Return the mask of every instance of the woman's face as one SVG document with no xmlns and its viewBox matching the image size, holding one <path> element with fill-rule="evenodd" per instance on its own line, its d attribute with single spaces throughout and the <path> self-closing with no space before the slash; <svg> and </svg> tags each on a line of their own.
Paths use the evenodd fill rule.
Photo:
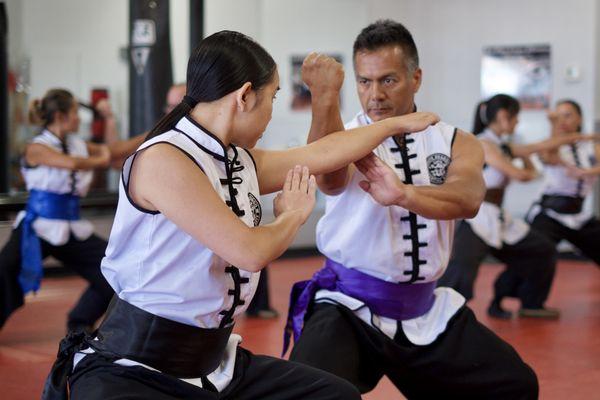
<svg viewBox="0 0 600 400">
<path fill-rule="evenodd" d="M 276 69 L 270 82 L 265 85 L 258 90 L 253 92 L 255 99 L 254 103 L 251 109 L 245 112 L 237 125 L 239 133 L 235 135 L 234 143 L 242 147 L 251 148 L 255 146 L 257 141 L 261 138 L 267 127 L 272 117 L 273 104 L 276 94 L 279 89 L 279 75 Z"/>
<path fill-rule="evenodd" d="M 78 113 L 78 104 L 73 100 L 73 104 L 67 113 L 63 114 L 58 114 L 60 115 L 61 129 L 66 133 L 74 133 L 78 132 L 80 123 L 80 119 Z"/>
<path fill-rule="evenodd" d="M 500 109 L 496 116 L 496 120 L 498 123 L 500 129 L 503 134 L 514 134 L 516 126 L 517 126 L 519 121 L 517 113 L 513 115 L 504 109 Z"/>
<path fill-rule="evenodd" d="M 571 133 L 579 131 L 579 129 L 582 123 L 582 119 L 573 105 L 568 103 L 560 103 L 556 108 L 556 126 L 559 133 Z"/>
</svg>

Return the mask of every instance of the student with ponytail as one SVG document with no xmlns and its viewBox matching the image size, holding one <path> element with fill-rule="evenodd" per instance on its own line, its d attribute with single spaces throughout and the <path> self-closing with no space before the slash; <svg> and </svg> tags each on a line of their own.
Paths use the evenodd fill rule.
<svg viewBox="0 0 600 400">
<path fill-rule="evenodd" d="M 0 253 L 0 285 L 2 289 L 0 313 L 0 328 L 13 311 L 23 305 L 23 296 L 30 292 L 37 292 L 40 288 L 42 273 L 42 259 L 51 255 L 76 272 L 89 282 L 89 286 L 69 314 L 67 324 L 67 331 L 92 330 L 94 324 L 104 313 L 113 294 L 112 290 L 100 272 L 100 263 L 108 243 L 94 234 L 91 222 L 79 218 L 79 199 L 87 194 L 94 169 L 107 167 L 111 158 L 107 146 L 85 142 L 75 134 L 79 130 L 78 103 L 70 92 L 62 89 L 53 89 L 48 91 L 42 99 L 33 101 L 30 110 L 30 122 L 42 127 L 41 132 L 30 141 L 24 152 L 21 171 L 29 192 L 26 209 L 18 214 L 10 238 Z"/>
<path fill-rule="evenodd" d="M 554 276 L 557 256 L 554 244 L 538 231 L 530 229 L 524 221 L 514 218 L 502 207 L 505 189 L 511 181 L 527 182 L 536 178 L 538 174 L 530 158 L 532 154 L 555 149 L 565 144 L 572 143 L 584 139 L 579 133 L 572 133 L 529 144 L 515 144 L 510 141 L 517 125 L 520 106 L 517 100 L 509 95 L 498 94 L 476 106 L 473 132 L 479 137 L 484 150 L 485 164 L 483 174 L 487 189 L 484 201 L 475 217 L 461 222 L 456 230 L 451 260 L 438 285 L 453 287 L 469 300 L 473 297 L 473 286 L 481 263 L 488 252 L 508 266 L 497 278 L 494 285 L 495 295 L 488 309 L 489 316 L 500 318 L 511 318 L 511 313 L 501 307 L 501 302 L 506 297 L 517 297 L 521 302 L 520 317 L 557 318 L 559 314 L 558 310 L 544 308 L 544 304 L 548 296 Z M 522 166 L 513 164 L 513 159 L 520 159 Z"/>
<path fill-rule="evenodd" d="M 332 134 L 309 145 L 282 151 L 269 151 L 253 148 L 271 120 L 272 104 L 280 83 L 275 60 L 257 43 L 239 32 L 221 31 L 202 40 L 188 61 L 187 93 L 182 102 L 156 125 L 145 141 L 124 163 L 117 211 L 102 271 L 117 295 L 110 311 L 94 337 L 68 336 L 61 344 L 61 352 L 48 380 L 43 398 L 104 399 L 130 398 L 149 399 L 360 399 L 358 391 L 346 381 L 308 366 L 264 356 L 256 356 L 239 346 L 241 338 L 232 332 L 236 318 L 245 311 L 255 291 L 261 269 L 284 252 L 314 207 L 316 183 L 312 175 L 333 171 L 365 156 L 386 138 L 399 133 L 420 131 L 439 120 L 433 113 L 417 113 L 389 119 L 361 128 Z M 312 54 L 305 60 L 304 77 L 318 106 L 313 114 L 311 130 L 324 130 L 330 118 L 339 118 L 339 91 L 343 81 L 343 68 L 330 57 Z M 261 226 L 260 194 L 281 191 L 274 200 L 275 221 Z"/>
</svg>

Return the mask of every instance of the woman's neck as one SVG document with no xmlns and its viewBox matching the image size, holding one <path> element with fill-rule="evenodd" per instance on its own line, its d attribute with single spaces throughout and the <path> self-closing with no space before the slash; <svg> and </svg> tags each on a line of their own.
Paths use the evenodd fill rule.
<svg viewBox="0 0 600 400">
<path fill-rule="evenodd" d="M 234 110 L 219 101 L 216 101 L 211 103 L 199 103 L 190 113 L 190 117 L 208 130 L 214 135 L 220 139 L 225 146 L 229 146 L 232 140 L 231 135 L 233 123 L 233 118 Z"/>
<path fill-rule="evenodd" d="M 58 125 L 54 124 L 50 124 L 45 127 L 45 129 L 52 133 L 54 135 L 62 141 L 65 139 L 66 134 Z"/>
<path fill-rule="evenodd" d="M 488 124 L 488 129 L 496 135 L 496 136 L 501 137 L 505 132 L 504 133 L 498 124 L 493 123 L 489 125 Z"/>
</svg>

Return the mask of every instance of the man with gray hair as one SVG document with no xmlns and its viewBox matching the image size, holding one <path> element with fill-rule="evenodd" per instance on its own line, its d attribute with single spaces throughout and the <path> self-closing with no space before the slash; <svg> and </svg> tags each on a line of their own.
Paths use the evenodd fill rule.
<svg viewBox="0 0 600 400">
<path fill-rule="evenodd" d="M 455 219 L 470 218 L 476 214 L 483 199 L 485 188 L 482 176 L 483 152 L 477 140 L 471 134 L 441 122 L 418 133 L 401 133 L 385 141 L 369 156 L 349 166 L 317 178 L 320 189 L 327 195 L 326 212 L 317 225 L 317 247 L 326 258 L 325 265 L 309 281 L 299 282 L 293 287 L 286 336 L 286 346 L 292 333 L 296 342 L 289 359 L 326 370 L 350 381 L 363 393 L 372 390 L 384 374 L 404 395 L 412 399 L 460 398 L 495 399 L 535 399 L 538 395 L 538 383 L 534 372 L 519 356 L 512 347 L 478 322 L 460 294 L 449 288 L 436 288 L 436 282 L 446 268 L 452 247 Z M 354 42 L 354 69 L 362 110 L 345 128 L 351 128 L 410 113 L 416 109 L 414 97 L 420 86 L 422 76 L 416 46 L 409 31 L 397 22 L 385 20 L 366 26 Z M 338 113 L 332 113 L 326 132 L 341 130 L 342 123 Z M 312 129 L 308 142 L 320 139 Z"/>
</svg>

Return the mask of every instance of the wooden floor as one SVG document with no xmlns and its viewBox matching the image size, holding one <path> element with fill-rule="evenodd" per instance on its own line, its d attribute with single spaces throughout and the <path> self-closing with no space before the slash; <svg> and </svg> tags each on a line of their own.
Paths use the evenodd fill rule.
<svg viewBox="0 0 600 400">
<path fill-rule="evenodd" d="M 561 261 L 548 305 L 562 309 L 562 318 L 557 321 L 520 320 L 500 321 L 487 318 L 484 310 L 491 295 L 491 283 L 501 267 L 497 265 L 486 265 L 482 268 L 476 287 L 477 298 L 471 305 L 481 321 L 514 346 L 524 359 L 538 373 L 541 389 L 541 399 L 582 400 L 600 399 L 600 269 L 588 262 Z M 0 333 L 0 398 L 14 400 L 39 399 L 44 380 L 56 353 L 58 343 L 64 332 L 65 314 L 84 287 L 83 282 L 77 277 L 47 278 L 38 296 L 28 297 L 26 306 L 14 314 Z M 272 296 L 274 305 L 283 315 L 286 309 L 290 287 L 293 281 L 304 279 L 320 266 L 321 258 L 283 259 L 273 264 L 270 270 Z M 255 352 L 277 356 L 281 348 L 284 317 L 270 321 L 241 319 L 235 329 L 244 337 L 243 346 Z M 391 400 L 404 398 L 385 378 L 374 391 L 363 397 L 370 400 L 379 399 Z M 507 302 L 508 307 L 516 309 L 517 303 Z"/>
</svg>

